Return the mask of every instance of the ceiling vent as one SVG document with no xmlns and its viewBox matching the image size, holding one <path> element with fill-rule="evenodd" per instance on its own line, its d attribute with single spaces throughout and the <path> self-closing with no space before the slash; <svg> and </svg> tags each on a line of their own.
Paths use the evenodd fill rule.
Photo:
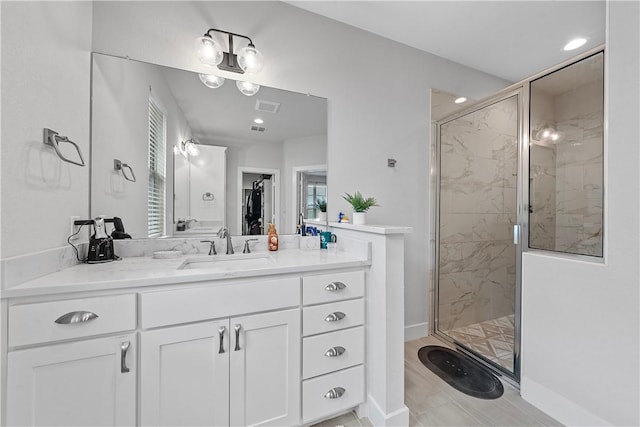
<svg viewBox="0 0 640 427">
<path fill-rule="evenodd" d="M 258 126 L 252 125 L 250 129 L 251 129 L 251 131 L 261 132 L 265 132 L 266 128 L 262 126 Z"/>
<path fill-rule="evenodd" d="M 274 102 L 266 101 L 258 99 L 256 102 L 255 106 L 255 110 L 263 112 L 266 112 L 274 114 L 277 113 L 281 104 L 277 102 Z"/>
</svg>

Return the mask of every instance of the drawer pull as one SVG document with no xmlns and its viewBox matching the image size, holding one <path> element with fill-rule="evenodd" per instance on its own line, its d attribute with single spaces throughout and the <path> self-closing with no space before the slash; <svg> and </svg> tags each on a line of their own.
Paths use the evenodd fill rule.
<svg viewBox="0 0 640 427">
<path fill-rule="evenodd" d="M 346 317 L 346 314 L 342 312 L 334 312 L 330 314 L 325 318 L 326 323 L 327 322 L 334 322 L 339 321 Z"/>
<path fill-rule="evenodd" d="M 239 342 L 240 338 L 240 334 L 241 326 L 240 324 L 236 324 L 234 328 L 235 334 L 235 346 L 234 351 L 238 351 L 241 350 Z"/>
<path fill-rule="evenodd" d="M 225 353 L 223 342 L 224 338 L 224 335 L 226 330 L 225 326 L 221 326 L 218 330 L 219 334 L 219 341 L 220 341 L 219 345 L 219 349 L 218 353 L 220 354 Z"/>
<path fill-rule="evenodd" d="M 92 312 L 86 311 L 76 311 L 74 312 L 70 312 L 61 316 L 55 320 L 55 323 L 60 324 L 71 324 L 87 322 L 94 319 L 99 317 L 98 315 Z"/>
<path fill-rule="evenodd" d="M 326 291 L 333 292 L 339 291 L 345 289 L 347 286 L 342 282 L 330 282 L 325 288 Z"/>
<path fill-rule="evenodd" d="M 335 387 L 328 391 L 324 396 L 325 398 L 330 399 L 337 399 L 341 397 L 342 397 L 346 390 L 344 388 L 340 387 Z"/>
<path fill-rule="evenodd" d="M 130 347 L 130 341 L 126 341 L 128 342 L 123 342 L 121 345 L 121 373 L 126 373 L 130 372 L 130 370 L 127 366 L 126 362 L 126 358 L 128 351 Z"/>
<path fill-rule="evenodd" d="M 333 347 L 326 351 L 324 355 L 327 357 L 333 358 L 341 356 L 346 350 L 344 347 L 340 346 L 335 346 L 337 347 Z"/>
</svg>

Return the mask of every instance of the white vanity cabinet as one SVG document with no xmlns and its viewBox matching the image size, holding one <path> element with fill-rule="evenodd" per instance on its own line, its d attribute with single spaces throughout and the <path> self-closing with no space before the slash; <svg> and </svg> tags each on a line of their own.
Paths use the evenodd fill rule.
<svg viewBox="0 0 640 427">
<path fill-rule="evenodd" d="M 302 352 L 303 368 L 302 395 L 302 414 L 303 422 L 310 423 L 352 408 L 364 402 L 365 398 L 364 364 L 365 360 L 365 336 L 364 332 L 365 314 L 364 298 L 365 276 L 363 271 L 351 271 L 309 276 L 303 277 L 303 343 Z"/>
<path fill-rule="evenodd" d="M 146 426 L 174 425 L 257 426 L 279 426 L 300 424 L 300 278 L 288 278 L 209 287 L 201 287 L 141 294 L 143 325 L 156 326 L 158 322 L 163 323 L 163 328 L 141 332 L 141 423 Z M 178 322 L 197 322 L 178 326 L 164 325 L 166 317 L 171 317 Z M 172 316 L 161 317 L 156 313 L 173 311 Z M 264 310 L 264 313 L 233 316 L 234 313 L 250 313 Z M 221 313 L 230 317 L 219 318 Z"/>
<path fill-rule="evenodd" d="M 8 311 L 9 332 L 8 341 L 11 347 L 21 345 L 25 346 L 17 349 L 10 348 L 7 358 L 7 396 L 6 425 L 61 426 L 132 426 L 136 424 L 137 359 L 136 352 L 136 335 L 131 333 L 99 338 L 94 335 L 135 329 L 135 294 L 39 303 L 10 305 Z M 63 339 L 76 340 L 63 343 L 55 342 Z"/>
</svg>

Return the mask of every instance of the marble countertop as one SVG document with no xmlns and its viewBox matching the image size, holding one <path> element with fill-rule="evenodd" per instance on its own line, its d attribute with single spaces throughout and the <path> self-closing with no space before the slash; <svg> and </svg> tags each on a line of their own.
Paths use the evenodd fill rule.
<svg viewBox="0 0 640 427">
<path fill-rule="evenodd" d="M 156 259 L 149 257 L 132 257 L 108 263 L 98 264 L 79 264 L 15 286 L 2 291 L 2 299 L 21 297 L 92 291 L 108 290 L 217 280 L 319 271 L 328 269 L 362 267 L 372 264 L 370 259 L 356 257 L 343 252 L 334 253 L 324 250 L 287 249 L 274 252 L 254 252 L 256 256 L 268 257 L 269 262 L 256 262 L 253 267 L 250 262 L 242 269 L 230 269 L 223 266 L 216 268 L 181 269 L 189 260 L 208 259 L 222 259 L 228 255 L 209 256 L 200 254 L 183 256 L 173 259 Z M 239 260 L 243 254 L 237 254 Z"/>
</svg>

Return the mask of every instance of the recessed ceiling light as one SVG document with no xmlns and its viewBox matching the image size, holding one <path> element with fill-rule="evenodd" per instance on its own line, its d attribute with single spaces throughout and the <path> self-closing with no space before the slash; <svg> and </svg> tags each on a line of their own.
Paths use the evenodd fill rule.
<svg viewBox="0 0 640 427">
<path fill-rule="evenodd" d="M 587 39 L 583 38 L 575 38 L 569 42 L 564 46 L 563 50 L 568 51 L 570 51 L 578 48 L 584 45 L 587 41 Z"/>
<path fill-rule="evenodd" d="M 465 97 L 460 97 L 456 99 L 455 98 L 454 103 L 459 104 L 463 103 L 467 101 L 467 98 Z"/>
<path fill-rule="evenodd" d="M 264 123 L 263 119 L 257 118 L 255 120 L 254 118 L 254 123 L 258 124 L 262 124 Z"/>
</svg>

